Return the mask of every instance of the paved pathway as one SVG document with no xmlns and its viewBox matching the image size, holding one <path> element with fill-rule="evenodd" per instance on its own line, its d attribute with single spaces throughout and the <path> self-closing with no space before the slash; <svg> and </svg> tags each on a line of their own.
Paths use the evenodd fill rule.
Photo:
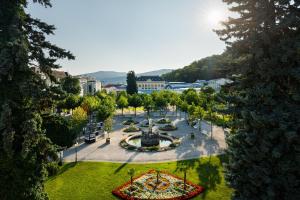
<svg viewBox="0 0 300 200">
<path fill-rule="evenodd" d="M 223 129 L 221 127 L 213 126 L 213 135 L 212 140 L 210 134 L 210 126 L 207 122 L 202 122 L 202 130 L 207 133 L 207 135 L 199 132 L 199 131 L 187 125 L 186 121 L 182 118 L 170 117 L 174 121 L 178 128 L 178 130 L 170 132 L 170 134 L 181 138 L 182 142 L 176 149 L 163 152 L 138 152 L 126 150 L 119 146 L 119 142 L 128 135 L 133 133 L 124 133 L 122 130 L 126 127 L 121 124 L 126 118 L 116 116 L 113 130 L 110 134 L 111 139 L 111 143 L 107 145 L 104 139 L 98 139 L 95 143 L 89 144 L 82 143 L 77 147 L 78 153 L 78 161 L 95 161 L 118 162 L 128 162 L 141 163 L 162 162 L 198 158 L 202 156 L 222 153 L 226 146 Z M 64 151 L 64 161 L 70 162 L 75 160 L 75 147 L 73 147 Z M 195 132 L 195 139 L 192 140 L 189 133 Z M 144 117 L 137 117 L 137 121 L 142 121 Z"/>
</svg>

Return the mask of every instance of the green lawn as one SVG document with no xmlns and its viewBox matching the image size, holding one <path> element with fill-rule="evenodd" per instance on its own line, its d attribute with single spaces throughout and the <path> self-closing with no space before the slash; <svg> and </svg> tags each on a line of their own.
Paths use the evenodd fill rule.
<svg viewBox="0 0 300 200">
<path fill-rule="evenodd" d="M 135 168 L 136 172 L 136 175 L 143 173 L 151 169 L 158 169 L 170 172 L 182 177 L 183 173 L 179 169 L 181 165 L 187 165 L 192 168 L 188 171 L 188 180 L 203 186 L 207 191 L 194 199 L 204 199 L 211 200 L 220 199 L 225 200 L 230 198 L 232 191 L 224 182 L 222 163 L 226 162 L 225 156 L 207 157 L 199 159 L 184 161 L 164 163 L 154 164 L 125 164 L 115 163 L 93 162 L 80 162 L 76 164 L 70 163 L 64 165 L 58 175 L 49 179 L 46 183 L 46 190 L 51 200 L 65 200 L 70 199 L 75 200 L 90 199 L 88 200 L 113 199 L 118 199 L 111 194 L 111 190 L 129 180 L 129 176 L 127 174 L 128 169 Z"/>
</svg>

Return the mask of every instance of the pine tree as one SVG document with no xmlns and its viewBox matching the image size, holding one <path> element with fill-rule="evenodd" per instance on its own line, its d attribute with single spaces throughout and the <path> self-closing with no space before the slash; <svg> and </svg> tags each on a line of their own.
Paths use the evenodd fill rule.
<svg viewBox="0 0 300 200">
<path fill-rule="evenodd" d="M 52 44 L 46 40 L 45 35 L 53 34 L 54 26 L 46 24 L 38 19 L 34 19 L 25 11 L 28 1 L 10 0 L 1 0 L 0 3 L 0 178 L 0 199 L 4 200 L 19 199 L 28 199 L 32 200 L 41 199 L 47 199 L 43 183 L 47 175 L 46 167 L 48 162 L 55 158 L 56 154 L 55 149 L 50 140 L 46 137 L 42 128 L 42 122 L 40 106 L 41 99 L 49 89 L 45 83 L 38 74 L 30 68 L 37 65 L 41 71 L 53 79 L 51 72 L 51 68 L 57 68 L 60 66 L 55 63 L 58 58 L 74 58 L 70 53 Z M 46 7 L 51 7 L 50 0 L 33 0 L 33 2 L 37 2 Z"/>
<path fill-rule="evenodd" d="M 225 28 L 216 32 L 227 43 L 229 52 L 237 59 L 241 59 L 240 66 L 240 74 L 231 88 L 229 97 L 230 105 L 229 109 L 235 118 L 234 129 L 228 139 L 228 149 L 229 163 L 227 169 L 226 178 L 234 189 L 234 199 L 264 199 L 271 200 L 300 199 L 300 121 L 300 56 L 299 52 L 300 46 L 300 2 L 289 0 L 282 1 L 276 0 L 222 0 L 230 6 L 231 11 L 238 13 L 238 18 L 231 18 L 226 22 L 224 22 Z"/>
<path fill-rule="evenodd" d="M 136 80 L 136 76 L 134 71 L 129 71 L 127 74 L 127 93 L 131 95 L 136 93 L 138 92 Z"/>
</svg>

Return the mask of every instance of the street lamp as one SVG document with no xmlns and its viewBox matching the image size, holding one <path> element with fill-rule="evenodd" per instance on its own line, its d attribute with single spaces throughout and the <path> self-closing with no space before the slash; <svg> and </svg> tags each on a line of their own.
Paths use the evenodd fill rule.
<svg viewBox="0 0 300 200">
<path fill-rule="evenodd" d="M 75 162 L 76 164 L 78 160 L 77 153 L 78 142 L 76 140 L 75 147 Z"/>
</svg>

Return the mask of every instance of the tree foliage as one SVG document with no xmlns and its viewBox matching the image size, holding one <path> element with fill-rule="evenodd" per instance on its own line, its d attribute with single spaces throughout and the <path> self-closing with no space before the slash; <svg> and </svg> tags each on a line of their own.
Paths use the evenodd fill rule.
<svg viewBox="0 0 300 200">
<path fill-rule="evenodd" d="M 142 99 L 139 94 L 133 94 L 133 95 L 129 97 L 129 106 L 133 107 L 134 109 L 135 107 L 135 117 L 136 115 L 136 108 L 142 106 Z"/>
<path fill-rule="evenodd" d="M 101 103 L 97 109 L 97 116 L 98 120 L 102 121 L 102 122 L 111 117 L 112 117 L 115 110 L 115 102 L 113 98 L 109 96 L 106 97 L 106 98 L 101 101 Z"/>
<path fill-rule="evenodd" d="M 123 95 L 122 95 L 120 96 L 119 96 L 116 103 L 117 103 L 118 108 L 122 109 L 122 114 L 123 116 L 123 112 L 124 108 L 128 107 L 129 104 L 128 101 L 127 97 Z"/>
<path fill-rule="evenodd" d="M 204 58 L 198 61 L 195 61 L 189 65 L 184 67 L 162 75 L 163 78 L 168 81 L 179 81 L 190 82 L 188 83 L 194 82 L 197 80 L 206 80 L 227 77 L 225 76 L 229 75 L 233 72 L 224 67 L 229 61 L 228 54 L 224 53 L 220 55 L 215 55 Z"/>
<path fill-rule="evenodd" d="M 43 116 L 44 124 L 43 122 L 43 127 L 46 131 L 46 134 L 48 138 L 50 138 L 53 143 L 59 146 L 64 147 L 70 147 L 73 145 L 74 141 L 76 138 L 76 133 L 73 128 L 72 130 L 72 125 L 70 121 L 61 116 L 57 115 L 45 115 L 47 116 Z"/>
<path fill-rule="evenodd" d="M 136 80 L 136 76 L 134 71 L 129 71 L 127 74 L 127 93 L 130 95 L 132 95 L 138 92 L 138 90 Z"/>
<path fill-rule="evenodd" d="M 230 18 L 225 24 L 225 29 L 216 31 L 219 35 L 228 45 L 228 50 L 236 59 L 243 58 L 243 62 L 240 65 L 240 74 L 230 88 L 226 98 L 229 102 L 229 111 L 234 117 L 233 131 L 228 139 L 228 147 L 229 163 L 226 178 L 235 191 L 234 199 L 300 199 L 299 169 L 300 163 L 299 151 L 300 147 L 300 66 L 300 39 L 299 20 L 300 6 L 299 1 L 288 0 L 284 1 L 271 0 L 267 1 L 253 0 L 223 0 L 230 5 L 231 10 L 238 14 L 236 18 Z"/>
<path fill-rule="evenodd" d="M 74 77 L 68 76 L 64 78 L 63 78 L 61 83 L 62 87 L 63 90 L 70 94 L 77 95 L 79 95 L 81 90 L 79 79 Z"/>
<path fill-rule="evenodd" d="M 46 84 L 37 73 L 35 73 L 30 67 L 38 67 L 42 72 L 54 80 L 50 69 L 61 67 L 55 62 L 60 58 L 74 58 L 70 53 L 52 44 L 46 40 L 46 35 L 53 34 L 54 26 L 45 23 L 38 19 L 33 18 L 24 11 L 29 1 L 6 0 L 2 0 L 0 4 L 0 89 L 1 93 L 0 98 L 0 154 L 0 198 L 4 200 L 11 199 L 23 199 L 38 200 L 47 199 L 43 184 L 47 174 L 45 167 L 50 159 L 54 160 L 56 156 L 54 147 L 44 133 L 42 127 L 43 123 L 40 113 L 48 110 L 52 105 L 50 89 Z M 47 7 L 51 5 L 49 0 L 33 0 Z M 43 96 L 43 103 L 41 107 L 41 100 Z"/>
</svg>

